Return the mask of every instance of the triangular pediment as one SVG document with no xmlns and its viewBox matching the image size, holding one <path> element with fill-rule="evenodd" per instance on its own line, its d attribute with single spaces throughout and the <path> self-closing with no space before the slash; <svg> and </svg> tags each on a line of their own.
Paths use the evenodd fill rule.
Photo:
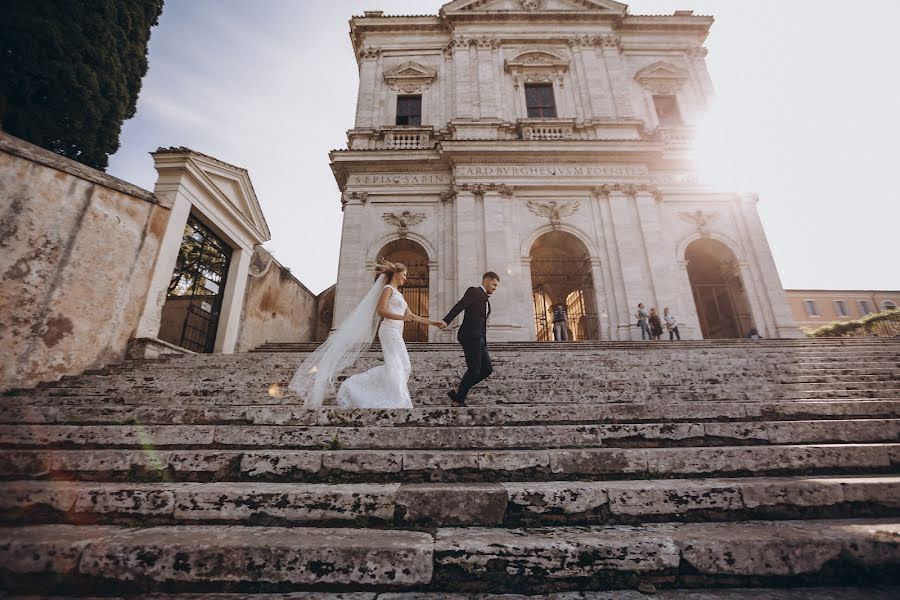
<svg viewBox="0 0 900 600">
<path fill-rule="evenodd" d="M 192 154 L 191 159 L 198 180 L 203 184 L 210 196 L 217 199 L 217 204 L 251 229 L 260 239 L 258 243 L 269 240 L 271 236 L 263 213 L 248 173 L 245 169 L 233 166 L 204 155 Z"/>
<path fill-rule="evenodd" d="M 436 79 L 437 71 L 434 69 L 412 61 L 408 61 L 401 64 L 384 72 L 384 79 L 394 90 L 410 93 L 420 91 Z"/>
<path fill-rule="evenodd" d="M 441 9 L 441 13 L 512 12 L 556 12 L 563 11 L 594 12 L 624 14 L 627 10 L 627 5 L 613 0 L 455 0 L 444 5 Z"/>
<path fill-rule="evenodd" d="M 683 69 L 665 61 L 658 61 L 638 71 L 636 75 L 636 79 L 683 79 L 687 78 L 687 72 Z"/>
<path fill-rule="evenodd" d="M 522 71 L 545 70 L 566 70 L 568 67 L 568 60 L 560 56 L 549 50 L 537 49 L 531 49 L 520 53 L 505 63 L 506 72 Z"/>
</svg>

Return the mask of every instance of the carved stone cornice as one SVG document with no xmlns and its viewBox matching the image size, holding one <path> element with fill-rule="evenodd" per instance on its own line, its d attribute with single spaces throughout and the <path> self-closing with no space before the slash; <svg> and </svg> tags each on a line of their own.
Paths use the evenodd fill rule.
<svg viewBox="0 0 900 600">
<path fill-rule="evenodd" d="M 380 47 L 364 47 L 359 50 L 358 55 L 361 60 L 374 60 L 378 59 L 381 54 L 382 50 Z"/>
<path fill-rule="evenodd" d="M 568 38 L 567 43 L 571 48 L 592 47 L 598 44 L 599 40 L 598 36 L 587 35 L 585 34 Z"/>
<path fill-rule="evenodd" d="M 622 46 L 621 37 L 613 34 L 598 35 L 596 38 L 595 44 L 603 48 L 621 50 Z"/>
<path fill-rule="evenodd" d="M 482 36 L 473 40 L 478 48 L 487 49 L 496 49 L 500 47 L 500 41 L 498 38 L 487 36 Z"/>
</svg>

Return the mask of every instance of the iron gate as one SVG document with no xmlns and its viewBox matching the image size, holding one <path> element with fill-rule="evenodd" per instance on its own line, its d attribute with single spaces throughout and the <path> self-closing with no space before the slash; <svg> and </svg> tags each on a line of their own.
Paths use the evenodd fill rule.
<svg viewBox="0 0 900 600">
<path fill-rule="evenodd" d="M 599 340 L 599 322 L 596 305 L 590 260 L 586 257 L 581 258 L 565 258 L 531 259 L 531 275 L 533 287 L 535 330 L 538 341 L 553 341 L 552 309 L 558 301 L 564 303 L 567 314 L 567 324 L 572 340 Z"/>
<path fill-rule="evenodd" d="M 184 315 L 178 340 L 170 340 L 186 349 L 198 352 L 213 352 L 220 311 L 232 252 L 231 248 L 208 227 L 190 214 L 186 227 L 175 268 L 168 288 L 167 303 L 180 308 L 175 314 Z"/>
</svg>

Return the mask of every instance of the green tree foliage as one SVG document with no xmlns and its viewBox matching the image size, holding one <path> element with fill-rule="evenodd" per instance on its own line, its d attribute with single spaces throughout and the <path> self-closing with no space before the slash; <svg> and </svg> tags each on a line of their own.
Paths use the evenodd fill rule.
<svg viewBox="0 0 900 600">
<path fill-rule="evenodd" d="M 147 48 L 151 28 L 156 25 L 164 0 L 0 0 L 0 126 L 9 133 L 98 169 L 106 169 L 109 155 L 118 149 L 122 123 L 134 115 L 143 77 L 148 69 Z"/>
</svg>

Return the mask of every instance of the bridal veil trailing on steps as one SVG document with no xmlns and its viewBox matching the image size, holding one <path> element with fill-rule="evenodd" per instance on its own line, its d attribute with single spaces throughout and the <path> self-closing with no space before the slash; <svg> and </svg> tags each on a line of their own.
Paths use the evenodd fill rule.
<svg viewBox="0 0 900 600">
<path fill-rule="evenodd" d="M 298 367 L 288 387 L 303 399 L 305 408 L 319 408 L 327 394 L 334 391 L 336 377 L 345 369 L 351 366 L 370 346 L 377 330 L 384 355 L 384 364 L 344 380 L 337 397 L 338 405 L 347 408 L 412 408 L 407 382 L 410 372 L 410 359 L 402 336 L 404 322 L 388 319 L 381 320 L 376 311 L 380 296 L 389 278 L 382 273 L 359 304 L 332 335 Z M 387 286 L 393 291 L 387 305 L 390 312 L 404 315 L 407 305 L 401 293 L 392 287 Z"/>
</svg>

